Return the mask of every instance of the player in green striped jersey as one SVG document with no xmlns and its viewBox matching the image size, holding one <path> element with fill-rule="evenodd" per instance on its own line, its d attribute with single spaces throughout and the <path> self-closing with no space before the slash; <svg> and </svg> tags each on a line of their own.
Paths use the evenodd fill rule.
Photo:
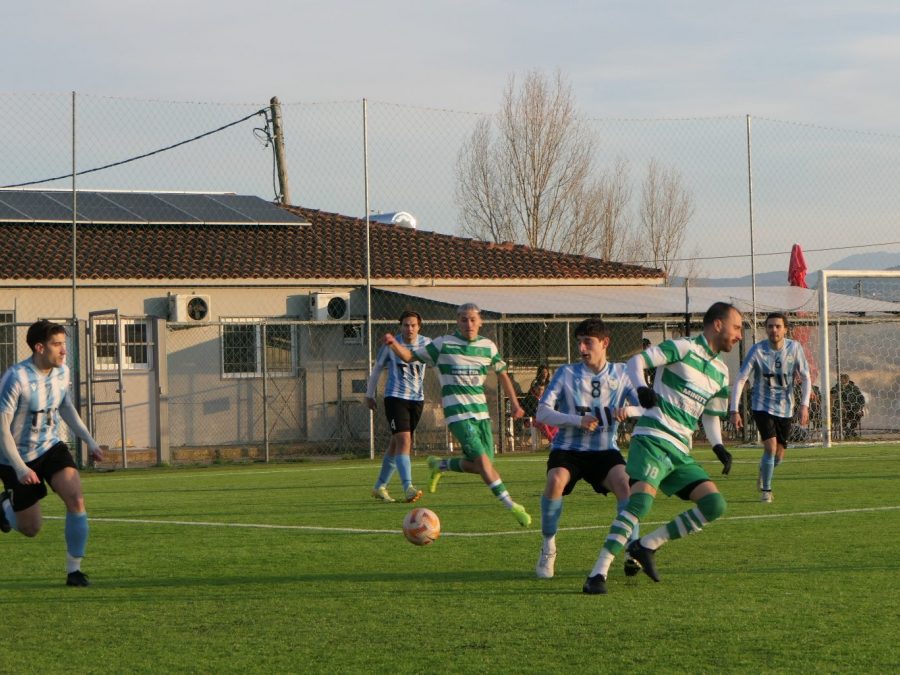
<svg viewBox="0 0 900 675">
<path fill-rule="evenodd" d="M 705 432 L 724 468 L 723 473 L 730 471 L 731 457 L 722 444 L 720 419 L 726 416 L 728 407 L 728 370 L 720 355 L 731 350 L 742 337 L 742 315 L 733 305 L 717 301 L 708 309 L 703 320 L 703 333 L 695 338 L 669 340 L 636 355 L 628 362 L 628 374 L 646 411 L 635 426 L 625 470 L 634 482 L 628 504 L 616 516 L 593 569 L 584 584 L 583 591 L 589 594 L 605 594 L 608 571 L 615 556 L 622 551 L 632 531 L 649 513 L 658 490 L 694 502 L 694 507 L 680 514 L 667 524 L 628 544 L 628 553 L 640 563 L 644 572 L 655 581 L 659 581 L 654 552 L 669 540 L 678 539 L 698 531 L 725 512 L 726 502 L 704 468 L 690 457 L 692 435 L 702 417 Z M 645 386 L 644 370 L 656 367 L 653 389 Z"/>
<path fill-rule="evenodd" d="M 494 442 L 484 384 L 488 371 L 493 370 L 511 404 L 511 414 L 514 419 L 524 417 L 524 411 L 519 404 L 513 383 L 506 371 L 507 367 L 493 341 L 478 334 L 483 323 L 479 307 L 473 303 L 465 303 L 457 309 L 457 332 L 436 338 L 429 345 L 411 350 L 399 343 L 393 334 L 386 334 L 383 341 L 405 362 L 417 360 L 436 367 L 440 379 L 443 410 L 446 422 L 452 434 L 460 443 L 464 457 L 444 459 L 430 456 L 428 461 L 431 472 L 429 491 L 433 493 L 444 470 L 478 474 L 496 497 L 511 511 L 521 526 L 529 526 L 532 519 L 523 506 L 513 501 L 493 464 Z"/>
</svg>

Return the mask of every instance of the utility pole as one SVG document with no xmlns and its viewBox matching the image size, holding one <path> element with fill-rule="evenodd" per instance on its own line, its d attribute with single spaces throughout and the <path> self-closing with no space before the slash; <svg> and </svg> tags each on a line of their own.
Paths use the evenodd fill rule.
<svg viewBox="0 0 900 675">
<path fill-rule="evenodd" d="M 273 139 L 280 195 L 279 200 L 282 205 L 289 205 L 291 202 L 288 181 L 288 174 L 287 170 L 284 146 L 284 139 L 280 103 L 277 97 L 272 97 L 270 101 L 273 127 Z"/>
</svg>

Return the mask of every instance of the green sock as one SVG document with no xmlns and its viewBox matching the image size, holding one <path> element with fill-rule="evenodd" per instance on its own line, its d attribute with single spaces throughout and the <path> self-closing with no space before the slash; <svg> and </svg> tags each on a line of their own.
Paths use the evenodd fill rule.
<svg viewBox="0 0 900 675">
<path fill-rule="evenodd" d="M 448 462 L 448 470 L 455 472 L 463 472 L 462 464 L 463 458 L 451 458 Z"/>
</svg>

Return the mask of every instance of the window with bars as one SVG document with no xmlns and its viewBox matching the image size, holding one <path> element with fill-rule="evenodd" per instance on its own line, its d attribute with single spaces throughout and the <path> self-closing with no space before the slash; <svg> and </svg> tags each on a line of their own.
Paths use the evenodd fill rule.
<svg viewBox="0 0 900 675">
<path fill-rule="evenodd" d="M 263 373 L 263 357 L 265 361 L 265 368 L 269 376 L 286 377 L 295 376 L 297 372 L 296 345 L 296 335 L 293 325 L 284 323 L 262 323 L 260 319 L 226 319 L 222 318 L 221 335 L 222 375 L 227 378 L 245 378 L 260 377 Z"/>
<path fill-rule="evenodd" d="M 15 314 L 13 311 L 0 311 L 0 372 L 4 372 L 9 367 L 17 362 L 16 347 L 16 337 Z"/>
<path fill-rule="evenodd" d="M 120 319 L 119 324 L 110 319 L 95 319 L 93 323 L 93 352 L 94 366 L 96 370 L 117 370 L 117 347 L 121 335 L 121 348 L 123 357 L 122 370 L 146 370 L 150 368 L 150 355 L 149 326 L 147 321 L 142 319 Z"/>
</svg>

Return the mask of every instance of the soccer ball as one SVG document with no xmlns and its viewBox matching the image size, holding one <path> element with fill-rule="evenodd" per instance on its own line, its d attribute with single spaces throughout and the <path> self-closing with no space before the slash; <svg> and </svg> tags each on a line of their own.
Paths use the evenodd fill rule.
<svg viewBox="0 0 900 675">
<path fill-rule="evenodd" d="M 415 508 L 405 515 L 403 523 L 403 533 L 406 539 L 413 544 L 419 546 L 424 546 L 433 543 L 440 535 L 440 522 L 438 516 L 432 511 L 426 508 Z"/>
</svg>

